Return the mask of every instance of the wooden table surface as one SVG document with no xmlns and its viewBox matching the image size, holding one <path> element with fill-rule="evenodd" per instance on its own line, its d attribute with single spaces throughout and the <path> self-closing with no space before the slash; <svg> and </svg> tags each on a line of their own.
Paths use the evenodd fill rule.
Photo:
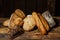
<svg viewBox="0 0 60 40">
<path fill-rule="evenodd" d="M 49 32 L 48 33 L 47 35 L 41 35 L 41 33 L 37 30 L 36 30 L 29 32 L 25 32 L 22 34 L 21 34 L 14 38 L 14 40 L 21 40 L 19 39 L 24 40 L 22 39 L 26 40 L 30 39 L 30 40 L 34 39 L 38 40 L 42 39 L 40 40 L 60 40 L 60 26 L 57 27 L 53 29 Z"/>
<path fill-rule="evenodd" d="M 41 35 L 41 33 L 38 31 L 38 29 L 35 29 L 36 30 L 30 31 L 30 32 L 26 32 L 25 30 L 24 32 L 21 33 L 20 32 L 15 35 L 12 38 L 13 38 L 13 40 L 60 40 L 60 25 L 58 25 L 51 29 L 51 31 L 49 31 L 47 35 Z M 4 21 L 4 18 L 2 22 L 0 17 L 0 20 L 1 22 L 0 22 L 0 25 Z M 60 20 L 60 17 L 57 18 L 58 19 L 58 22 Z M 53 17 L 56 18 L 56 17 Z M 5 19 L 6 20 L 6 19 Z M 60 23 L 60 22 L 59 22 Z"/>
</svg>

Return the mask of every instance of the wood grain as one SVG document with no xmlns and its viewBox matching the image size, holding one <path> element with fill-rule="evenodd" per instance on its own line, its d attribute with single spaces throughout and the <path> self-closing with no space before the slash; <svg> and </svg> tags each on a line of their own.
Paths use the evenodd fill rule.
<svg viewBox="0 0 60 40">
<path fill-rule="evenodd" d="M 13 40 L 60 40 L 60 25 L 58 25 L 56 26 L 49 31 L 47 35 L 41 35 L 41 34 L 38 30 L 38 29 L 28 32 L 21 32 L 23 33 L 20 32 L 15 35 L 11 38 L 13 38 Z M 60 23 L 59 19 L 60 21 L 60 17 L 52 17 L 57 20 L 57 23 Z M 0 17 L 0 21 L 2 21 L 1 24 L 3 22 L 1 18 Z M 7 36 L 5 39 L 7 39 L 9 37 Z M 1 36 L 0 39 L 1 40 Z M 5 21 L 5 18 L 4 19 Z"/>
</svg>

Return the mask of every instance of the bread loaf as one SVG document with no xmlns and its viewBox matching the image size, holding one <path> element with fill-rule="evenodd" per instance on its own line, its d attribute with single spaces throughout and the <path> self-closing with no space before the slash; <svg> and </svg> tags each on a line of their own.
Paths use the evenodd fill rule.
<svg viewBox="0 0 60 40">
<path fill-rule="evenodd" d="M 22 10 L 18 9 L 16 9 L 15 12 L 15 14 L 22 18 L 26 17 L 25 16 L 24 12 Z"/>
<path fill-rule="evenodd" d="M 48 32 L 50 28 L 49 25 L 42 15 L 39 13 L 38 14 L 38 15 L 42 23 L 46 29 Z"/>
<path fill-rule="evenodd" d="M 4 28 L 0 28 L 0 34 L 8 34 L 10 31 L 10 29 L 5 27 Z"/>
<path fill-rule="evenodd" d="M 12 31 L 10 29 L 6 27 L 2 27 L 1 29 L 0 27 L 0 40 L 12 40 L 12 38 L 10 37 L 12 37 L 10 33 L 8 33 Z"/>
<path fill-rule="evenodd" d="M 41 34 L 46 34 L 47 32 L 42 23 L 41 20 L 36 12 L 32 12 L 32 15 L 35 20 L 37 26 L 39 30 L 40 32 L 41 30 Z"/>
<path fill-rule="evenodd" d="M 24 20 L 23 28 L 24 30 L 29 31 L 33 29 L 35 25 L 35 21 L 32 16 L 33 15 L 27 15 L 27 16 Z"/>
</svg>

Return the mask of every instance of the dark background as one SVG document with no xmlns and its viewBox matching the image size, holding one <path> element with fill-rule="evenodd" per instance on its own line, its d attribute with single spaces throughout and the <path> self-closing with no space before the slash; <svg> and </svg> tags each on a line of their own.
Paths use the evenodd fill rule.
<svg viewBox="0 0 60 40">
<path fill-rule="evenodd" d="M 60 16 L 60 1 L 58 0 L 56 0 L 55 10 L 55 14 L 56 16 Z"/>
<path fill-rule="evenodd" d="M 48 9 L 48 5 L 46 4 L 48 4 L 48 0 L 0 0 L 0 17 L 10 17 L 11 14 L 18 8 L 22 10 L 25 14 L 30 14 L 34 11 L 42 13 L 43 12 L 47 10 Z M 59 10 L 58 12 L 59 7 L 54 7 L 56 8 L 55 11 L 54 15 L 56 16 L 60 16 L 59 12 L 60 14 Z M 58 3 L 59 5 L 58 0 L 56 2 L 56 5 L 54 6 L 59 6 L 57 5 Z"/>
</svg>

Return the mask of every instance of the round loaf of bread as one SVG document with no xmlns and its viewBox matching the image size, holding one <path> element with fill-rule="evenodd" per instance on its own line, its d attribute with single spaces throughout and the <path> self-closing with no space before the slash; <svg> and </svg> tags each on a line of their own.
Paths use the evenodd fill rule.
<svg viewBox="0 0 60 40">
<path fill-rule="evenodd" d="M 3 22 L 3 26 L 8 26 L 9 22 L 9 19 L 8 19 Z"/>
<path fill-rule="evenodd" d="M 24 20 L 23 29 L 27 31 L 29 31 L 33 29 L 35 25 L 35 22 L 32 16 L 33 15 L 27 15 L 27 16 Z"/>
<path fill-rule="evenodd" d="M 25 16 L 24 12 L 22 10 L 18 9 L 16 9 L 15 12 L 15 14 L 22 18 L 26 17 Z"/>
</svg>

